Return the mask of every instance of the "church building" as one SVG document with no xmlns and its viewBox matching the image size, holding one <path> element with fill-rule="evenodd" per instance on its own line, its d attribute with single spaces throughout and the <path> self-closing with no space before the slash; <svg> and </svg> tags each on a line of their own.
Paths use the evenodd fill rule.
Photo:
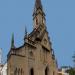
<svg viewBox="0 0 75 75">
<path fill-rule="evenodd" d="M 27 34 L 27 30 L 25 30 L 24 43 L 23 45 L 17 48 L 14 45 L 14 34 L 12 37 L 11 48 L 7 56 L 7 75 L 57 75 L 57 64 L 56 59 L 54 54 L 54 50 L 52 48 L 52 44 L 49 38 L 46 26 L 46 20 L 45 15 L 41 1 L 42 0 L 35 0 L 35 5 L 33 13 L 33 29 L 31 33 L 29 34 Z"/>
</svg>

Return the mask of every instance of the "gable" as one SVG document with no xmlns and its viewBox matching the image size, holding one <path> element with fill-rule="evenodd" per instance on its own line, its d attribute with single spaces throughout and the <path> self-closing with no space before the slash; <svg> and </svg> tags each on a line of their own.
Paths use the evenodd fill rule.
<svg viewBox="0 0 75 75">
<path fill-rule="evenodd" d="M 51 47 L 50 41 L 48 35 L 48 33 L 46 31 L 45 33 L 42 40 L 41 45 L 50 51 Z"/>
</svg>

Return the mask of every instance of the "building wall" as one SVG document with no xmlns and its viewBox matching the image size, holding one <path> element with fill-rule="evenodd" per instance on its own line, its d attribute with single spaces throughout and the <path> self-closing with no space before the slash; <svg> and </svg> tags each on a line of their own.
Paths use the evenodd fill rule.
<svg viewBox="0 0 75 75">
<path fill-rule="evenodd" d="M 42 47 L 41 42 L 37 42 L 36 47 L 36 48 L 33 47 L 27 44 L 23 47 L 17 50 L 16 54 L 15 55 L 11 55 L 8 61 L 8 75 L 16 75 L 14 74 L 15 72 L 15 71 L 18 73 L 19 70 L 22 70 L 23 75 L 30 75 L 30 70 L 33 69 L 34 71 L 34 75 L 45 75 L 45 70 L 47 67 L 48 71 L 48 75 L 54 75 L 52 74 L 57 75 L 57 69 L 56 65 L 55 60 L 52 59 L 52 55 L 50 51 L 52 50 L 47 51 L 43 48 Z M 16 70 L 17 69 L 17 71 Z"/>
</svg>

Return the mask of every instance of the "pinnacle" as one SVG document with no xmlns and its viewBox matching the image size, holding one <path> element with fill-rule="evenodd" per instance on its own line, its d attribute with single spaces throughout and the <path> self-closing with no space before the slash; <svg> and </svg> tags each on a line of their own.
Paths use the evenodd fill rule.
<svg viewBox="0 0 75 75">
<path fill-rule="evenodd" d="M 12 35 L 11 44 L 11 48 L 14 48 L 14 32 Z"/>
</svg>

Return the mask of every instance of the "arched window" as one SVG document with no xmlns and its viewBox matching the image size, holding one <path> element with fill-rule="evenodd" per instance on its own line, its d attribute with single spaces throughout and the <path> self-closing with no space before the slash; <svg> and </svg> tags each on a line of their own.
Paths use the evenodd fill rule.
<svg viewBox="0 0 75 75">
<path fill-rule="evenodd" d="M 22 72 L 23 73 L 21 68 L 21 74 L 22 75 L 23 75 Z"/>
<path fill-rule="evenodd" d="M 32 67 L 30 70 L 30 75 L 34 75 L 34 71 Z"/>
<path fill-rule="evenodd" d="M 20 75 L 20 67 L 18 70 L 18 75 Z"/>
<path fill-rule="evenodd" d="M 36 25 L 38 25 L 38 18 L 36 16 Z"/>
<path fill-rule="evenodd" d="M 45 71 L 45 75 L 48 75 L 48 67 L 46 67 Z"/>
</svg>

